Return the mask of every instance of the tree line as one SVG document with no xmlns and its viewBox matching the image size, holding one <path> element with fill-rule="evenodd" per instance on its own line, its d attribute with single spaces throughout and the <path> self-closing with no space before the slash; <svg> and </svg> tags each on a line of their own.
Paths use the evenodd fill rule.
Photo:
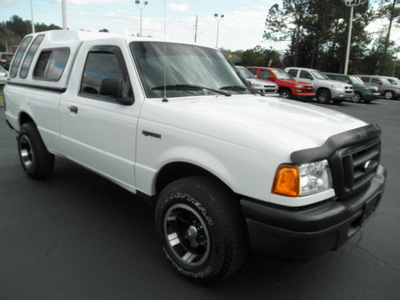
<svg viewBox="0 0 400 300">
<path fill-rule="evenodd" d="M 289 48 L 286 52 L 285 64 L 292 66 L 307 67 L 319 69 L 325 71 L 343 73 L 345 62 L 348 39 L 350 16 L 350 7 L 346 6 L 345 0 L 283 0 L 281 6 L 275 4 L 270 7 L 266 20 L 266 28 L 263 39 L 273 41 L 281 41 L 285 40 L 290 42 Z M 391 75 L 395 73 L 398 78 L 400 71 L 400 65 L 396 55 L 400 52 L 400 48 L 391 38 L 391 34 L 394 27 L 400 28 L 400 0 L 384 0 L 374 1 L 375 5 L 368 0 L 362 0 L 359 6 L 354 7 L 354 12 L 352 26 L 352 36 L 350 54 L 349 74 L 372 74 Z M 374 39 L 372 34 L 366 30 L 367 26 L 379 20 L 388 24 L 377 32 L 377 38 Z"/>
<path fill-rule="evenodd" d="M 9 21 L 1 22 L 0 25 L 0 52 L 14 52 L 25 35 L 32 33 L 32 24 L 30 20 L 24 20 L 18 16 L 14 15 Z M 35 31 L 38 32 L 49 30 L 58 29 L 62 29 L 58 26 L 53 24 L 48 25 L 41 23 L 35 23 Z"/>
</svg>

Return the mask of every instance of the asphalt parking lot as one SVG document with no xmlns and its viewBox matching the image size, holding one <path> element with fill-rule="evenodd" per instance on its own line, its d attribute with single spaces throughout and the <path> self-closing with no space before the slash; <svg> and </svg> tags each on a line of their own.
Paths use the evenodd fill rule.
<svg viewBox="0 0 400 300">
<path fill-rule="evenodd" d="M 150 204 L 97 175 L 63 159 L 57 159 L 54 171 L 50 177 L 43 181 L 30 180 L 23 172 L 17 153 L 16 135 L 5 123 L 4 108 L 0 107 L 0 300 L 92 299 L 318 299 L 400 299 L 400 101 L 380 100 L 370 104 L 357 104 L 346 102 L 339 106 L 332 105 L 328 107 L 360 118 L 370 123 L 378 123 L 382 130 L 382 164 L 387 168 L 388 174 L 385 193 L 376 213 L 359 233 L 337 251 L 327 253 L 310 261 L 304 262 L 283 261 L 253 253 L 239 272 L 225 282 L 211 286 L 197 286 L 178 276 L 163 257 L 155 232 L 153 222 L 153 208 Z"/>
</svg>

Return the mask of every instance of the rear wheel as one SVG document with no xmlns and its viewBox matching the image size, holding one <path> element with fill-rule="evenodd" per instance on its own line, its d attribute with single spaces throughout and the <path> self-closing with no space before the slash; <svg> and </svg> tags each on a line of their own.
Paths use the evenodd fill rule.
<svg viewBox="0 0 400 300">
<path fill-rule="evenodd" d="M 331 99 L 331 95 L 330 91 L 325 89 L 322 89 L 317 92 L 317 99 L 319 103 L 325 104 L 329 103 Z"/>
<path fill-rule="evenodd" d="M 385 99 L 388 100 L 392 100 L 394 97 L 394 93 L 391 91 L 385 91 L 384 96 Z"/>
<path fill-rule="evenodd" d="M 20 159 L 22 166 L 27 174 L 32 178 L 37 179 L 45 178 L 50 174 L 53 169 L 54 165 L 54 155 L 49 153 L 41 138 L 39 133 L 34 123 L 26 123 L 21 126 L 21 129 L 18 138 L 18 150 Z"/>
<path fill-rule="evenodd" d="M 176 270 L 185 277 L 198 282 L 206 283 L 214 281 L 221 281 L 233 273 L 242 265 L 247 253 L 247 236 L 246 225 L 238 203 L 232 193 L 225 187 L 216 181 L 206 177 L 188 177 L 173 182 L 163 189 L 156 206 L 156 215 L 155 219 L 156 229 L 166 256 Z"/>
</svg>

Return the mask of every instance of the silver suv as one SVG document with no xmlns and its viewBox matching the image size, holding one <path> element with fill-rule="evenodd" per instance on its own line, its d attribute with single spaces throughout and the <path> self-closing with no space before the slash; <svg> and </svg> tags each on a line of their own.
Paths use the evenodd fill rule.
<svg viewBox="0 0 400 300">
<path fill-rule="evenodd" d="M 390 100 L 395 99 L 399 99 L 400 95 L 400 89 L 398 85 L 394 85 L 389 82 L 386 77 L 382 76 L 374 75 L 358 75 L 365 84 L 372 85 L 378 87 L 380 93 L 385 99 Z"/>
<path fill-rule="evenodd" d="M 354 91 L 352 85 L 338 81 L 332 80 L 319 70 L 312 69 L 306 68 L 291 67 L 284 70 L 293 77 L 299 81 L 311 83 L 314 85 L 316 95 L 318 102 L 326 104 L 332 100 L 335 104 L 339 104 L 346 99 L 352 99 Z"/>
</svg>

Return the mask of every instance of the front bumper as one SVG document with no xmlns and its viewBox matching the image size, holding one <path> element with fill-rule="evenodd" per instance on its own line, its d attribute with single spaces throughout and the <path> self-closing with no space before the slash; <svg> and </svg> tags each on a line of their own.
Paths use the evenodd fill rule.
<svg viewBox="0 0 400 300">
<path fill-rule="evenodd" d="M 372 101 L 378 99 L 380 99 L 380 94 L 379 92 L 375 92 L 365 91 L 361 93 L 362 95 L 362 99 L 365 101 Z"/>
<path fill-rule="evenodd" d="M 352 99 L 354 93 L 352 89 L 352 91 L 348 91 L 339 89 L 332 89 L 331 92 L 331 97 L 333 100 L 337 100 Z"/>
<path fill-rule="evenodd" d="M 268 206 L 255 201 L 244 199 L 240 201 L 247 223 L 251 246 L 253 250 L 270 255 L 294 259 L 309 259 L 328 251 L 337 249 L 359 230 L 363 224 L 367 221 L 378 205 L 383 194 L 386 177 L 386 170 L 379 165 L 377 173 L 367 188 L 344 200 L 329 199 L 321 203 L 294 210 L 275 206 Z"/>
</svg>

